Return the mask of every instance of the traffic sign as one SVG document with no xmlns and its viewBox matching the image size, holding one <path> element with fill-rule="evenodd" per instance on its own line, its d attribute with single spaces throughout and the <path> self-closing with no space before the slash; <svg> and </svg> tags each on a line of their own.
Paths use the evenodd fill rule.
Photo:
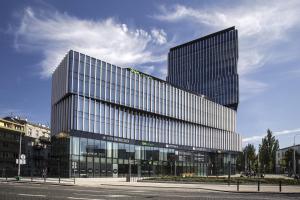
<svg viewBox="0 0 300 200">
<path fill-rule="evenodd" d="M 20 165 L 22 165 L 26 164 L 26 155 L 25 154 L 21 154 L 20 157 Z M 19 159 L 16 159 L 16 164 L 19 164 Z"/>
<path fill-rule="evenodd" d="M 26 160 L 24 160 L 20 159 L 20 165 L 22 165 L 26 164 Z M 16 159 L 16 164 L 19 164 L 19 159 Z"/>
<path fill-rule="evenodd" d="M 25 154 L 21 154 L 20 158 L 21 160 L 25 160 L 26 158 Z"/>
<path fill-rule="evenodd" d="M 72 165 L 72 169 L 77 169 L 77 162 L 74 162 L 73 160 Z"/>
</svg>

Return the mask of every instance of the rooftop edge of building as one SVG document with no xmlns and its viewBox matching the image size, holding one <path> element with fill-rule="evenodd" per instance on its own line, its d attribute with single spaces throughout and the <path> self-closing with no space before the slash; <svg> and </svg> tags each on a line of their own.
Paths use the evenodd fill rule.
<svg viewBox="0 0 300 200">
<path fill-rule="evenodd" d="M 293 149 L 295 147 L 300 147 L 300 144 L 297 144 L 290 146 L 279 149 L 276 151 L 288 150 L 289 149 Z"/>
<path fill-rule="evenodd" d="M 40 123 L 36 123 L 31 121 L 28 121 L 28 119 L 19 117 L 20 116 L 11 117 L 13 116 L 6 116 L 2 118 L 1 119 L 11 122 L 23 125 L 27 124 L 37 127 L 45 129 L 50 130 L 50 127 L 48 125 Z"/>
<path fill-rule="evenodd" d="M 235 26 L 234 26 L 227 28 L 220 31 L 215 32 L 205 36 L 189 41 L 174 47 L 170 48 L 170 51 L 180 48 L 184 46 L 186 46 L 193 43 L 207 39 L 223 33 L 228 32 L 233 30 L 237 30 L 235 28 Z"/>
</svg>

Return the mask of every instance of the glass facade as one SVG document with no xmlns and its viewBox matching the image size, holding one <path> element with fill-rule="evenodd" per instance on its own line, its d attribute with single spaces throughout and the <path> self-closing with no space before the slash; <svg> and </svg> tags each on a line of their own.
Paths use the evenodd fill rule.
<svg viewBox="0 0 300 200">
<path fill-rule="evenodd" d="M 87 177 L 98 177 L 113 176 L 115 172 L 119 178 L 127 175 L 130 167 L 133 176 L 144 176 L 171 175 L 194 174 L 192 175 L 201 176 L 221 174 L 227 174 L 229 160 L 231 164 L 231 173 L 235 173 L 235 165 L 236 155 L 234 154 L 196 151 L 162 147 L 148 143 L 135 144 L 123 142 L 113 142 L 108 140 L 88 139 L 84 137 L 77 137 L 71 136 L 63 139 L 59 139 L 59 145 L 54 139 L 54 144 L 57 146 L 68 146 L 70 143 L 70 153 L 66 153 L 62 148 L 56 152 L 56 156 L 60 158 L 60 176 Z"/>
<path fill-rule="evenodd" d="M 236 132 L 236 111 L 215 103 L 202 96 L 175 87 L 162 80 L 156 78 L 130 68 L 122 68 L 71 50 L 63 60 L 52 76 L 52 87 L 51 132 L 54 136 L 67 135 L 69 139 L 61 139 L 65 142 L 57 141 L 55 146 L 67 145 L 71 149 L 61 148 L 65 152 L 58 150 L 52 154 L 58 154 L 64 157 L 68 177 L 74 175 L 87 176 L 101 176 L 102 167 L 105 166 L 105 175 L 111 176 L 113 171 L 118 171 L 120 175 L 126 173 L 129 156 L 137 165 L 134 173 L 143 175 L 149 164 L 145 167 L 142 163 L 152 158 L 150 175 L 174 172 L 174 165 L 169 160 L 159 159 L 159 155 L 171 151 L 179 153 L 171 159 L 179 162 L 181 152 L 194 158 L 187 159 L 194 165 L 185 163 L 184 166 L 189 168 L 200 167 L 197 171 L 189 171 L 201 175 L 207 174 L 207 166 L 212 155 L 220 150 L 223 160 L 228 157 L 233 158 L 236 153 L 241 150 L 241 137 Z M 198 166 L 196 159 L 200 159 L 203 154 L 202 164 Z M 172 172 L 167 166 L 172 164 Z M 152 166 L 157 166 L 158 170 L 153 170 Z M 184 173 L 180 169 L 177 173 Z M 76 169 L 71 167 L 77 165 Z"/>
<path fill-rule="evenodd" d="M 237 70 L 238 56 L 238 31 L 233 27 L 226 29 L 184 44 L 171 48 L 168 57 L 168 74 L 167 81 L 179 87 L 207 96 L 214 101 L 220 104 L 231 108 L 237 110 L 239 99 L 239 86 Z"/>
</svg>

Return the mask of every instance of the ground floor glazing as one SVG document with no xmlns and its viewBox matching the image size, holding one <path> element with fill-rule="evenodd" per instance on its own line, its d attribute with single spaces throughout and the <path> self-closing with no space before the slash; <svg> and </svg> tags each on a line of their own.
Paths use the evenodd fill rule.
<svg viewBox="0 0 300 200">
<path fill-rule="evenodd" d="M 141 142 L 137 144 L 133 144 L 126 140 L 113 141 L 101 139 L 94 139 L 83 137 L 66 136 L 68 137 L 54 138 L 53 140 L 51 160 L 51 168 L 50 175 L 58 175 L 64 177 L 123 177 L 130 173 L 133 176 L 139 176 L 143 177 L 148 176 L 183 176 L 181 175 L 193 176 L 223 175 L 228 173 L 235 174 L 236 157 L 236 153 L 230 152 L 222 152 L 214 150 L 210 151 L 200 151 L 183 149 L 166 147 L 146 142 Z"/>
</svg>

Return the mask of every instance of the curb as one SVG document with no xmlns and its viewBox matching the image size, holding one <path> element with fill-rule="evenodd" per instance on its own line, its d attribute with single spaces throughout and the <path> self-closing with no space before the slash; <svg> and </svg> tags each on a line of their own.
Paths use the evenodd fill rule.
<svg viewBox="0 0 300 200">
<path fill-rule="evenodd" d="M 160 188 L 171 188 L 178 189 L 176 188 L 187 189 L 199 189 L 203 190 L 219 192 L 234 193 L 239 193 L 252 194 L 256 193 L 263 194 L 300 194 L 300 192 L 271 192 L 259 191 L 261 192 L 255 191 L 232 191 L 224 190 L 214 189 L 198 187 L 193 188 L 179 187 L 174 187 L 170 186 L 164 187 L 155 186 L 151 186 L 133 185 L 129 185 L 105 184 L 101 184 L 99 185 L 108 186 L 116 186 L 133 187 L 137 187 Z"/>
</svg>

